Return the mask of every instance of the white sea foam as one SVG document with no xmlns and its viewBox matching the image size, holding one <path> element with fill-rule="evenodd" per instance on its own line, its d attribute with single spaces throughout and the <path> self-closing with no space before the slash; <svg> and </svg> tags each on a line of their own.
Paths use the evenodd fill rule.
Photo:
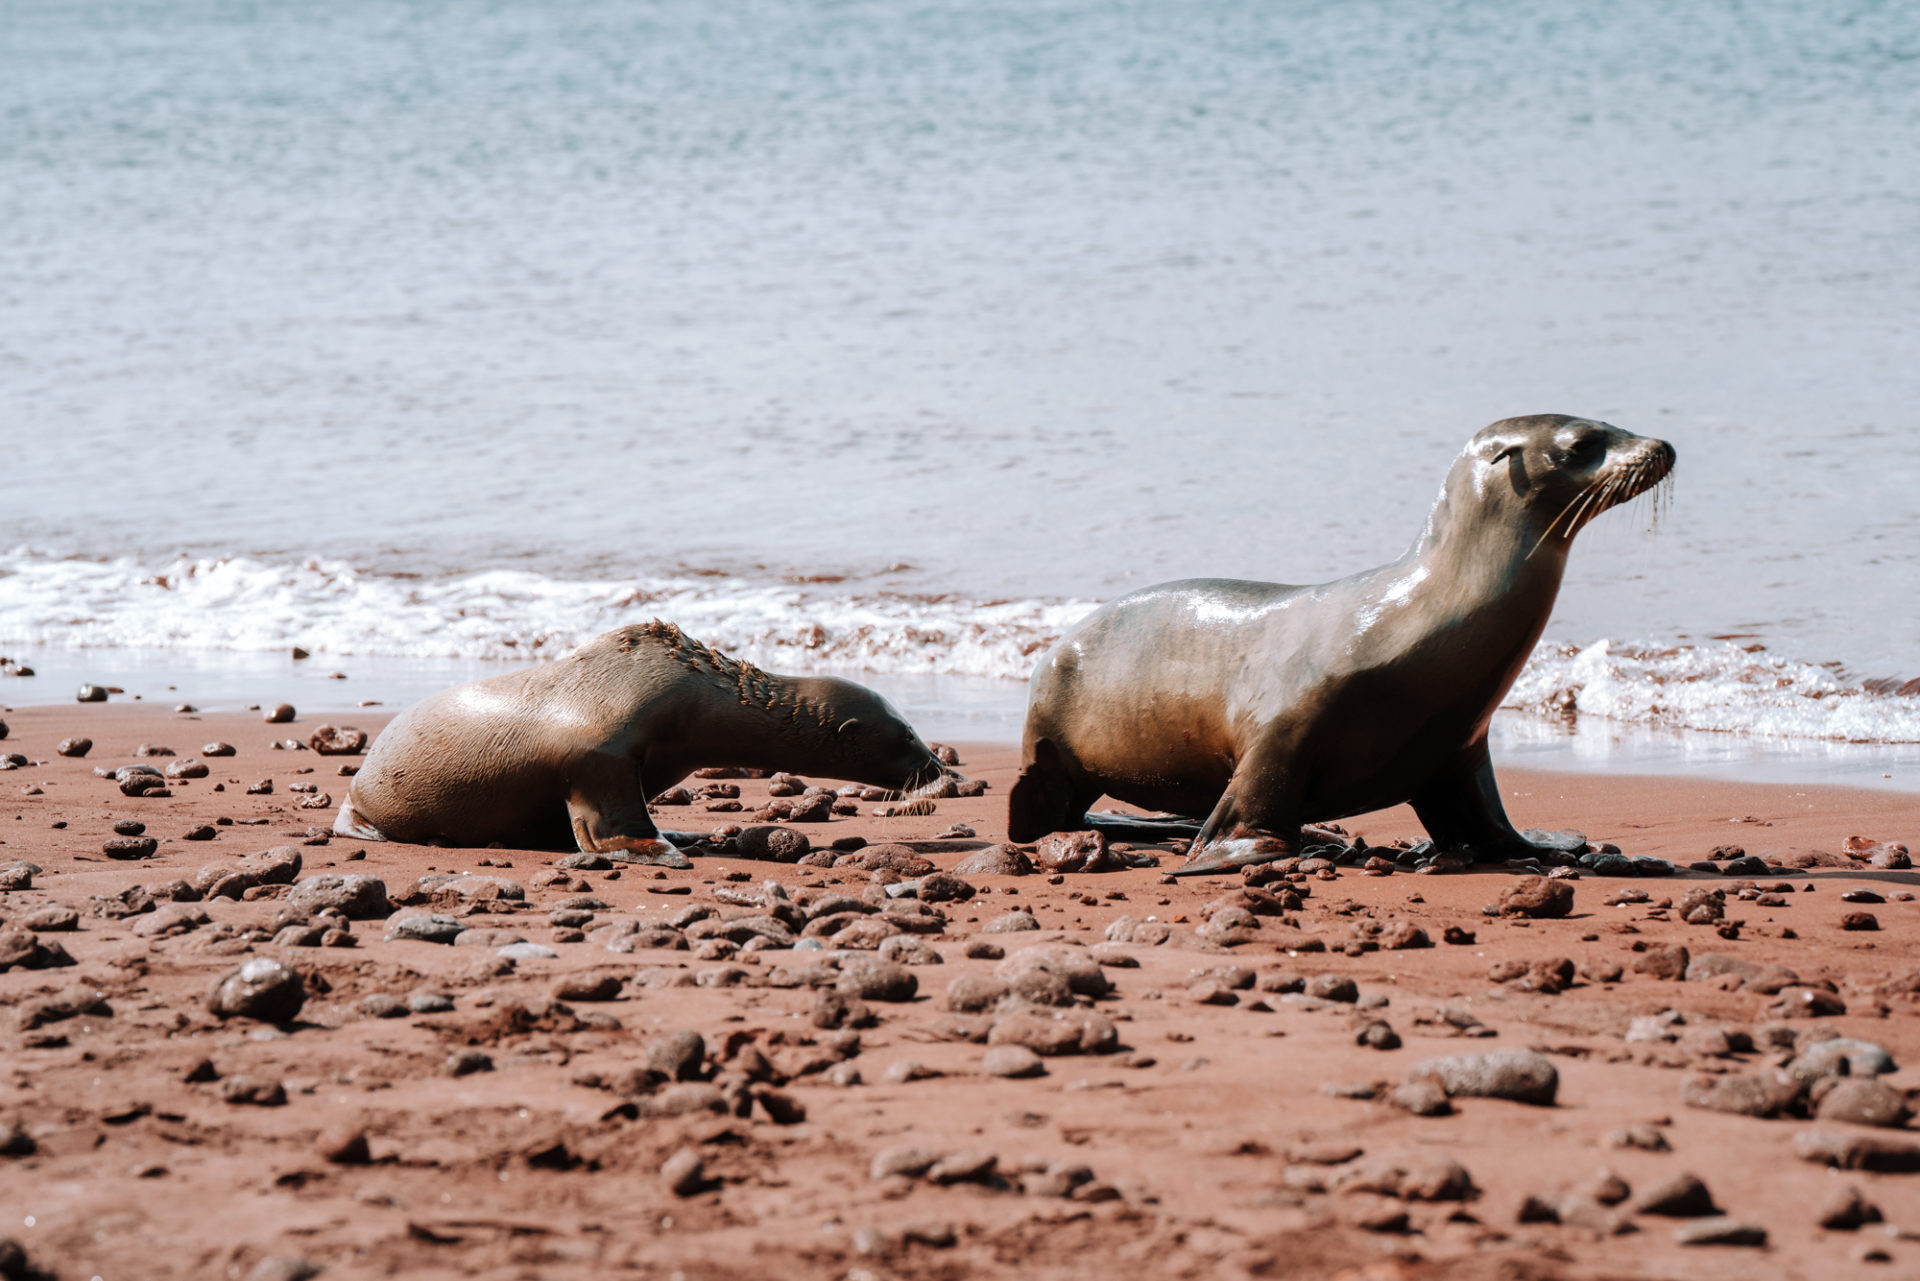
<svg viewBox="0 0 1920 1281">
<path fill-rule="evenodd" d="M 1812 664 L 1729 642 L 1701 645 L 1630 644 L 1604 640 L 1589 645 L 1547 644 L 1538 647 L 1504 705 L 1549 714 L 1589 716 L 1670 728 L 1747 734 L 1778 738 L 1875 743 L 1920 743 L 1920 696 L 1874 691 L 1836 675 L 1836 664 Z"/>
<path fill-rule="evenodd" d="M 13 646 L 67 648 L 182 648 L 265 652 L 298 645 L 317 655 L 375 655 L 418 658 L 534 659 L 555 656 L 614 626 L 658 617 L 676 622 L 709 643 L 772 667 L 795 671 L 841 669 L 1025 678 L 1038 654 L 1093 605 L 1085 601 L 979 600 L 879 592 L 861 593 L 721 577 L 657 577 L 620 581 L 565 579 L 510 569 L 430 578 L 369 575 L 344 562 L 316 559 L 280 565 L 249 558 L 183 559 L 152 568 L 130 560 L 94 561 L 17 552 L 0 557 L 0 639 Z"/>
<path fill-rule="evenodd" d="M 846 670 L 1025 679 L 1039 655 L 1095 604 L 1086 600 L 992 599 L 866 591 L 847 585 L 795 585 L 726 577 L 655 577 L 623 581 L 558 578 L 509 569 L 433 578 L 372 575 L 340 561 L 270 562 L 242 557 L 175 561 L 162 565 L 60 558 L 18 550 L 0 557 L 0 640 L 12 648 L 279 651 L 298 644 L 317 655 L 529 660 L 554 656 L 613 626 L 657 617 L 673 621 L 712 644 L 782 671 Z M 1660 645 L 1602 641 L 1584 645 L 1542 644 L 1510 693 L 1506 706 L 1551 715 L 1573 715 L 1653 726 L 1807 740 L 1920 743 L 1920 697 L 1871 691 L 1824 666 L 1730 643 Z"/>
</svg>

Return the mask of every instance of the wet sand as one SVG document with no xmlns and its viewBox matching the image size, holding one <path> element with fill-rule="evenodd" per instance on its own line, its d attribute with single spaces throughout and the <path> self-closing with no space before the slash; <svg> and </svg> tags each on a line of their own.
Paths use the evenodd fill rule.
<svg viewBox="0 0 1920 1281">
<path fill-rule="evenodd" d="M 118 704 L 29 708 L 3 714 L 29 765 L 0 774 L 0 869 L 31 862 L 30 887 L 0 892 L 0 958 L 55 944 L 75 963 L 0 971 L 0 1234 L 59 1277 L 1826 1277 L 1920 1272 L 1920 1174 L 1832 1169 L 1803 1157 L 1809 1134 L 1920 1143 L 1920 1136 L 1803 1114 L 1832 1106 L 1831 1085 L 1773 1087 L 1771 1119 L 1691 1106 L 1715 1085 L 1762 1077 L 1836 1033 L 1882 1045 L 1902 1067 L 1920 1056 L 1912 980 L 1920 874 L 1868 868 L 1841 855 L 1848 837 L 1904 842 L 1920 834 L 1920 797 L 1837 789 L 1502 771 L 1519 824 L 1685 863 L 1737 844 L 1775 864 L 1815 865 L 1744 878 L 1776 892 L 1741 900 L 1742 877 L 1684 873 L 1571 880 L 1573 909 L 1562 919 L 1495 918 L 1482 913 L 1522 877 L 1509 869 L 1370 875 L 1353 866 L 1268 884 L 1251 929 L 1207 923 L 1213 901 L 1236 893 L 1239 875 L 1162 883 L 1160 871 L 964 877 L 976 893 L 915 907 L 875 889 L 894 873 L 699 857 L 694 871 L 564 870 L 541 851 L 461 851 L 308 836 L 327 829 L 356 759 L 272 748 L 320 719 L 270 724 Z M 288 885 L 228 881 L 237 897 L 174 902 L 161 889 L 283 845 L 298 848 L 301 878 L 355 872 L 380 878 L 393 910 L 350 923 L 351 947 L 273 943 L 291 913 Z M 701 934 L 833 894 L 891 903 L 864 918 L 918 938 L 942 963 L 908 965 L 915 994 L 901 1001 L 899 972 L 860 970 L 868 954 L 789 941 L 731 957 Z M 836 838 L 905 843 L 940 869 L 1002 838 L 1016 751 L 959 744 L 963 772 L 992 784 L 936 814 L 796 825 L 818 847 Z M 1008 1012 L 955 1015 L 950 987 L 991 995 L 1002 962 L 1039 944 L 1073 951 L 1042 966 L 1057 977 L 1023 991 L 1072 1005 L 1027 1008 L 1028 1024 L 1059 1012 L 1104 1052 L 1044 1056 L 1042 1076 L 990 1075 L 985 1062 L 1001 1047 L 956 1038 L 1028 1039 Z M 1453 1097 L 1448 1115 L 1417 1116 L 1385 1099 L 1423 1059 L 1535 1051 L 1557 1074 L 1554 1105 Z M 1639 1196 L 1684 1171 L 1737 1223 L 1765 1230 L 1765 1246 L 1680 1245 L 1675 1233 L 1701 1221 L 1606 1205 L 1601 1169 Z M 282 961 L 302 974 L 307 1000 L 286 1025 L 213 1016 L 207 987 L 254 958 Z M 223 738 L 238 750 L 170 797 L 128 797 L 93 768 L 193 757 Z M 504 959 L 494 947 L 385 939 L 393 920 L 436 913 L 558 954 Z M 704 1039 L 703 1081 L 654 1082 L 670 1032 L 693 1028 Z M 1897 1230 L 1819 1226 L 1825 1203 L 1855 1187 Z M 1727 891 L 1720 922 L 1690 925 L 1657 905 L 1703 886 Z M 1422 834 L 1404 809 L 1345 826 L 1376 846 Z M 678 935 L 690 944 L 609 951 L 607 939 L 677 940 L 653 929 L 694 905 L 716 910 Z M 1635 967 L 1679 944 L 1719 977 L 1663 978 Z M 135 819 L 158 848 L 149 859 L 107 857 L 115 820 Z M 848 1015 L 832 986 L 865 987 L 872 1027 L 816 1026 Z M 416 881 L 452 871 L 508 879 L 474 897 Z M 700 830 L 746 817 L 675 806 L 662 826 Z M 1649 1125 L 1665 1152 L 1610 1145 L 1609 1135 Z M 1358 1039 L 1383 1020 L 1400 1043 L 1381 1050 Z M 55 756 L 67 736 L 95 741 L 85 760 Z M 477 1050 L 491 1068 L 453 1076 L 450 1063 Z M 1529 1196 L 1566 1221 L 1521 1222 Z M 793 905 L 746 904 L 773 880 Z M 451 1009 L 416 1014 L 411 996 L 451 997 Z M 1016 908 L 1038 928 L 990 933 Z M 377 732 L 375 713 L 325 718 Z M 1620 890 L 1645 890 L 1649 901 L 1608 906 Z M 750 812 L 765 781 L 740 782 Z"/>
</svg>

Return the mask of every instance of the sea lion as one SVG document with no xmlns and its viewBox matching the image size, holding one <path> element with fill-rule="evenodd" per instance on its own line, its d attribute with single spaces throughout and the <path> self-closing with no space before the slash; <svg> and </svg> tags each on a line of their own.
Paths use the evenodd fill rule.
<svg viewBox="0 0 1920 1281">
<path fill-rule="evenodd" d="M 1299 850 L 1302 826 L 1409 802 L 1437 845 L 1489 860 L 1541 851 L 1512 828 L 1500 801 L 1486 742 L 1489 721 L 1547 624 L 1575 533 L 1601 513 L 1666 479 L 1676 461 L 1672 445 L 1587 419 L 1541 414 L 1498 421 L 1476 434 L 1451 466 L 1421 535 L 1402 557 L 1380 568 L 1314 587 L 1210 578 L 1155 585 L 1108 603 L 1077 625 L 1041 660 L 1031 679 L 1020 775 L 1009 795 L 1008 833 L 1016 843 L 1102 820 L 1085 811 L 1101 794 L 1154 810 L 1207 817 L 1199 824 L 1128 822 L 1144 835 L 1193 834 L 1185 874 L 1268 861 Z"/>
<path fill-rule="evenodd" d="M 611 630 L 550 663 L 454 687 L 406 709 L 376 738 L 339 811 L 334 831 L 362 839 L 475 847 L 497 842 L 516 848 L 626 851 L 626 860 L 691 866 L 651 819 L 645 802 L 700 767 L 727 766 L 792 770 L 914 793 L 954 777 L 885 698 L 859 685 L 835 678 L 778 676 L 713 650 L 665 622 Z"/>
</svg>

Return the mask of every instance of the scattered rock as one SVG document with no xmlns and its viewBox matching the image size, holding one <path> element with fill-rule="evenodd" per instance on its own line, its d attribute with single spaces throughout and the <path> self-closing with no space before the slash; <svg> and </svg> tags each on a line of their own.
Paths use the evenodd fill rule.
<svg viewBox="0 0 1920 1281">
<path fill-rule="evenodd" d="M 268 1022 L 281 1023 L 291 1021 L 298 1013 L 305 1001 L 305 985 L 298 971 L 274 959 L 257 957 L 217 978 L 208 990 L 206 1001 L 209 1011 L 221 1019 L 243 1017 Z"/>
<path fill-rule="evenodd" d="M 1002 876 L 1022 876 L 1034 873 L 1033 863 L 1024 852 L 1011 845 L 995 844 L 974 852 L 959 861 L 952 870 L 955 876 L 997 875 Z"/>
<path fill-rule="evenodd" d="M 286 1094 L 283 1084 L 276 1080 L 265 1080 L 237 1074 L 221 1080 L 218 1093 L 224 1102 L 235 1105 L 280 1106 L 286 1104 Z"/>
<path fill-rule="evenodd" d="M 1681 1094 L 1683 1103 L 1690 1107 L 1761 1118 L 1778 1116 L 1797 1108 L 1805 1088 L 1802 1082 L 1782 1071 L 1772 1070 L 1757 1074 L 1695 1077 L 1683 1082 Z"/>
<path fill-rule="evenodd" d="M 1608 1147 L 1635 1149 L 1655 1153 L 1671 1151 L 1670 1145 L 1659 1127 L 1642 1123 L 1609 1132 L 1604 1141 Z"/>
<path fill-rule="evenodd" d="M 317 753 L 323 755 L 355 755 L 364 751 L 368 740 L 366 733 L 360 729 L 349 727 L 338 728 L 328 725 L 322 725 L 308 738 L 308 746 Z"/>
<path fill-rule="evenodd" d="M 455 1051 L 449 1055 L 445 1065 L 449 1075 L 459 1077 L 480 1072 L 493 1071 L 494 1065 L 490 1055 L 478 1048 L 468 1048 Z"/>
<path fill-rule="evenodd" d="M 992 1046 L 982 1058 L 981 1067 L 986 1074 L 1006 1078 L 1024 1078 L 1045 1075 L 1046 1069 L 1041 1057 L 1031 1049 L 1023 1045 L 1008 1043 Z"/>
<path fill-rule="evenodd" d="M 384 880 L 369 874 L 329 874 L 311 876 L 294 885 L 285 900 L 290 911 L 311 915 L 327 910 L 336 911 L 354 921 L 386 918 L 392 911 Z"/>
<path fill-rule="evenodd" d="M 1029 931 L 1036 931 L 1041 928 L 1035 917 L 1029 912 L 1023 909 L 1016 909 L 991 920 L 981 927 L 984 933 L 1005 933 Z"/>
<path fill-rule="evenodd" d="M 1849 1078 L 1831 1079 L 1831 1086 L 1820 1096 L 1815 1112 L 1817 1119 L 1884 1128 L 1902 1128 L 1912 1114 L 1903 1093 L 1873 1078 Z"/>
<path fill-rule="evenodd" d="M 1688 1172 L 1679 1172 L 1647 1187 L 1628 1204 L 1634 1213 L 1673 1217 L 1701 1217 L 1721 1214 L 1703 1180 Z"/>
<path fill-rule="evenodd" d="M 1539 919 L 1563 918 L 1571 911 L 1574 898 L 1573 885 L 1566 880 L 1552 880 L 1539 876 L 1528 876 L 1505 888 L 1498 897 L 1498 915 Z"/>
<path fill-rule="evenodd" d="M 706 1189 L 707 1183 L 703 1159 L 697 1151 L 684 1147 L 675 1151 L 660 1167 L 660 1178 L 675 1196 L 686 1197 L 695 1195 Z"/>
<path fill-rule="evenodd" d="M 692 1029 L 681 1029 L 650 1042 L 647 1051 L 647 1065 L 669 1080 L 694 1081 L 701 1077 L 706 1051 L 706 1044 L 700 1033 Z"/>
<path fill-rule="evenodd" d="M 1817 1224 L 1826 1230 L 1853 1231 L 1869 1223 L 1883 1222 L 1883 1215 L 1878 1206 L 1868 1201 L 1860 1190 L 1851 1184 L 1834 1188 L 1815 1215 Z"/>
<path fill-rule="evenodd" d="M 1407 1081 L 1430 1077 L 1436 1080 L 1450 1097 L 1498 1098 L 1541 1106 L 1552 1106 L 1557 1093 L 1558 1072 L 1546 1056 L 1529 1050 L 1510 1050 L 1424 1060 L 1408 1070 Z"/>
<path fill-rule="evenodd" d="M 1690 953 L 1684 945 L 1652 946 L 1633 963 L 1634 971 L 1659 980 L 1679 980 L 1690 975 Z"/>
<path fill-rule="evenodd" d="M 1768 1233 L 1764 1227 L 1724 1217 L 1719 1217 L 1687 1225 L 1676 1230 L 1674 1235 L 1677 1243 L 1684 1246 L 1737 1246 L 1760 1247 L 1767 1245 Z"/>
<path fill-rule="evenodd" d="M 1796 1151 L 1802 1160 L 1837 1168 L 1886 1173 L 1920 1173 L 1920 1144 L 1879 1136 L 1827 1131 L 1807 1130 L 1794 1135 Z"/>
<path fill-rule="evenodd" d="M 451 916 L 432 914 L 416 914 L 389 920 L 386 937 L 389 941 L 410 940 L 446 945 L 450 945 L 468 928 L 464 922 Z"/>
</svg>

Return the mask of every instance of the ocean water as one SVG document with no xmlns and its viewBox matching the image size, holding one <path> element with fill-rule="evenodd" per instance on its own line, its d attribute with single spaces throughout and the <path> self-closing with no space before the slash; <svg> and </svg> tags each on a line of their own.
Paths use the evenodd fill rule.
<svg viewBox="0 0 1920 1281">
<path fill-rule="evenodd" d="M 1512 704 L 1632 728 L 1609 761 L 1662 759 L 1658 734 L 1695 734 L 1713 759 L 1778 759 L 1785 745 L 1920 742 L 1920 699 L 1863 684 L 1920 675 L 1920 343 L 1911 320 L 1920 304 L 1920 9 L 1897 3 L 1243 3 L 517 2 L 10 0 L 0 30 L 0 649 L 48 672 L 130 670 L 214 681 L 220 654 L 276 655 L 295 643 L 403 691 L 420 675 L 550 654 L 616 623 L 658 615 L 774 666 L 873 672 L 935 715 L 1018 717 L 1018 676 L 1091 603 L 1154 580 L 1201 574 L 1312 582 L 1380 563 L 1412 539 L 1450 458 L 1480 425 L 1517 412 L 1572 411 L 1671 440 L 1679 501 L 1656 536 L 1623 509 L 1582 534 L 1553 625 Z M 1531 757 L 1580 754 L 1550 721 Z"/>
</svg>

